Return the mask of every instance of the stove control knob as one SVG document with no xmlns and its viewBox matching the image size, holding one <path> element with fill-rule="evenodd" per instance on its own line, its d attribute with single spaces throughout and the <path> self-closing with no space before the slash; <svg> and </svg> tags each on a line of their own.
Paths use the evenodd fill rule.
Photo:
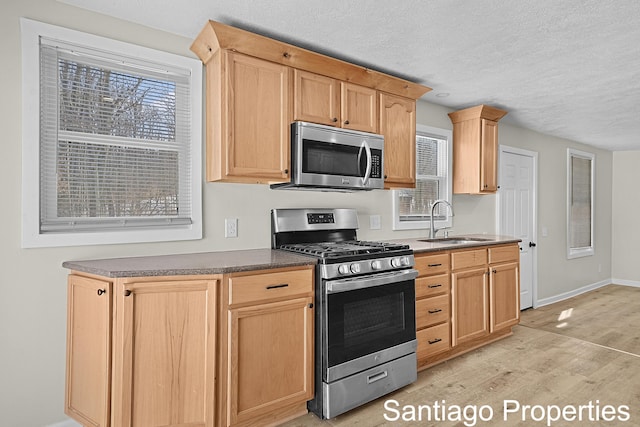
<svg viewBox="0 0 640 427">
<path fill-rule="evenodd" d="M 409 257 L 404 256 L 404 257 L 401 258 L 401 265 L 404 266 L 409 266 L 410 264 L 410 262 Z"/>
<path fill-rule="evenodd" d="M 343 275 L 351 273 L 350 272 L 350 270 L 349 265 L 345 264 L 338 266 L 338 272 Z"/>
<path fill-rule="evenodd" d="M 360 265 L 358 264 L 351 264 L 350 267 L 351 272 L 355 274 L 360 272 Z"/>
<path fill-rule="evenodd" d="M 402 266 L 400 258 L 392 258 L 391 261 L 391 266 L 395 268 L 401 267 Z"/>
<path fill-rule="evenodd" d="M 373 262 L 372 260 L 371 266 L 372 270 L 380 270 L 383 268 L 382 263 L 380 260 L 374 260 Z"/>
</svg>

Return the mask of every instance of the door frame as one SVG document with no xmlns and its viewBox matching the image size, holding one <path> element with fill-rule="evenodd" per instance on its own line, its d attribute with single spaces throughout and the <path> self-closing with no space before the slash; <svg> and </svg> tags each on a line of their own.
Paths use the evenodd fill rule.
<svg viewBox="0 0 640 427">
<path fill-rule="evenodd" d="M 530 157 L 533 161 L 533 176 L 532 180 L 533 184 L 532 216 L 533 228 L 532 238 L 536 241 L 538 240 L 538 213 L 537 209 L 538 203 L 538 152 L 523 149 L 504 145 L 499 145 L 498 174 L 498 189 L 496 193 L 496 226 L 497 234 L 502 234 L 501 223 L 501 207 L 502 199 L 500 189 L 500 179 L 502 170 L 503 158 L 504 153 L 508 153 Z M 537 250 L 531 250 L 532 274 L 532 308 L 538 308 L 538 273 Z"/>
</svg>

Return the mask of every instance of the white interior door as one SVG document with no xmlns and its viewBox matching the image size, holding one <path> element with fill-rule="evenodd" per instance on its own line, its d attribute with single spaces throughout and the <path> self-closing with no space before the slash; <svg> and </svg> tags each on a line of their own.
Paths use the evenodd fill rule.
<svg viewBox="0 0 640 427">
<path fill-rule="evenodd" d="M 536 300 L 536 270 L 535 266 L 536 250 L 536 193 L 537 153 L 510 147 L 500 146 L 499 172 L 498 209 L 498 226 L 499 234 L 513 236 L 522 240 L 520 244 L 520 265 L 521 309 L 533 307 Z"/>
</svg>

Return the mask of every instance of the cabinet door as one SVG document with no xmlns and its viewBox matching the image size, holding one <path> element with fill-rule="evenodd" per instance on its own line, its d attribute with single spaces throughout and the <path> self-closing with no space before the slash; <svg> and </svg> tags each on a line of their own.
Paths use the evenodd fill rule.
<svg viewBox="0 0 640 427">
<path fill-rule="evenodd" d="M 491 303 L 491 332 L 507 327 L 512 326 L 518 323 L 520 317 L 519 263 L 514 263 L 504 264 L 490 267 L 491 273 L 490 285 Z"/>
<path fill-rule="evenodd" d="M 235 425 L 291 404 L 302 403 L 313 397 L 313 319 L 312 296 L 278 302 L 252 306 L 229 310 L 229 359 L 227 368 L 229 409 L 228 425 Z"/>
<path fill-rule="evenodd" d="M 452 273 L 452 346 L 458 345 L 476 338 L 484 336 L 489 333 L 489 299 L 487 274 L 488 270 L 484 267 Z"/>
<path fill-rule="evenodd" d="M 111 359 L 111 319 L 112 283 L 75 275 L 70 275 L 68 279 L 67 334 L 67 353 L 65 407 L 65 413 L 85 426 L 109 426 Z"/>
<path fill-rule="evenodd" d="M 288 176 L 290 143 L 289 138 L 289 92 L 288 67 L 243 55 L 226 52 L 228 84 L 226 95 L 228 100 L 227 117 L 227 134 L 222 136 L 226 141 L 226 163 L 225 168 L 227 177 L 235 177 L 258 181 L 282 180 Z M 208 153 L 209 157 L 215 153 Z"/>
<path fill-rule="evenodd" d="M 490 120 L 482 119 L 481 146 L 480 182 L 480 192 L 490 192 L 492 193 L 497 191 L 497 167 L 498 145 L 498 123 Z"/>
<path fill-rule="evenodd" d="M 385 188 L 415 188 L 416 166 L 416 132 L 415 123 L 416 105 L 414 100 L 404 98 L 384 93 L 379 93 L 380 123 L 379 132 L 384 135 L 384 166 Z"/>
<path fill-rule="evenodd" d="M 131 283 L 117 287 L 116 304 L 114 379 L 114 425 L 125 427 L 145 426 L 150 427 L 189 426 L 214 427 L 215 332 L 215 280 L 166 281 Z"/>
<path fill-rule="evenodd" d="M 378 128 L 377 91 L 373 89 L 349 83 L 341 82 L 341 127 L 361 131 L 376 133 Z"/>
<path fill-rule="evenodd" d="M 298 120 L 334 126 L 340 126 L 340 87 L 339 82 L 334 79 L 320 75 L 295 69 L 294 72 L 294 120 Z"/>
</svg>

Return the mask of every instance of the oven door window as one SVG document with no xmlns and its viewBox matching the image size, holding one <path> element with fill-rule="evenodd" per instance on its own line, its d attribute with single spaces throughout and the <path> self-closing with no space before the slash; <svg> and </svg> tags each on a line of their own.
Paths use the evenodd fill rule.
<svg viewBox="0 0 640 427">
<path fill-rule="evenodd" d="M 327 345 L 327 359 L 329 368 L 362 356 L 413 340 L 416 336 L 415 323 L 415 282 L 412 280 L 380 286 L 332 294 L 327 294 L 327 314 L 326 321 Z"/>
<path fill-rule="evenodd" d="M 302 169 L 303 173 L 311 173 L 327 175 L 333 175 L 349 177 L 362 177 L 365 173 L 367 166 L 367 156 L 362 147 L 317 141 L 305 139 L 303 141 L 303 150 Z"/>
</svg>

